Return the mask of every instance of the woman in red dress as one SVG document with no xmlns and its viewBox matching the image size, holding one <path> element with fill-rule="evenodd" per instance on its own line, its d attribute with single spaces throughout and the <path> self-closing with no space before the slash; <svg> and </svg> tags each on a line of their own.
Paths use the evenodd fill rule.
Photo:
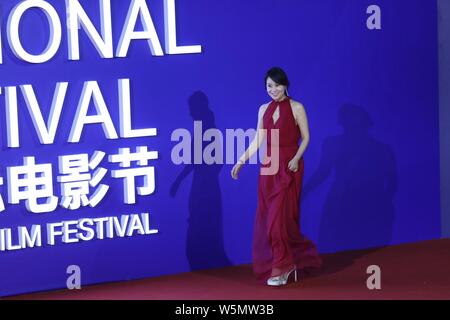
<svg viewBox="0 0 450 320">
<path fill-rule="evenodd" d="M 258 202 L 253 240 L 253 268 L 258 280 L 272 286 L 278 286 L 287 284 L 290 278 L 297 282 L 297 270 L 321 267 L 322 262 L 314 244 L 300 233 L 300 218 L 299 211 L 304 165 L 303 155 L 309 143 L 309 131 L 306 113 L 302 104 L 291 99 L 287 94 L 289 83 L 287 76 L 282 69 L 276 67 L 269 70 L 266 75 L 265 80 L 267 91 L 272 100 L 259 108 L 257 134 L 249 147 L 234 166 L 231 172 L 232 177 L 236 180 L 244 163 L 258 150 L 265 138 L 267 150 L 266 158 L 261 167 L 258 183 Z M 266 170 L 270 168 L 276 168 L 276 170 Z"/>
</svg>

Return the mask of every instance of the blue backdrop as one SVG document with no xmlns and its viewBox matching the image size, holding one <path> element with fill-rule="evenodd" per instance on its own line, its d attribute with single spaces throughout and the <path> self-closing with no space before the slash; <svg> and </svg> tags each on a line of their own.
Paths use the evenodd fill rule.
<svg viewBox="0 0 450 320">
<path fill-rule="evenodd" d="M 0 96 L 0 115 L 2 143 L 1 175 L 6 181 L 0 190 L 7 209 L 0 214 L 0 228 L 14 228 L 59 221 L 150 212 L 152 227 L 159 229 L 159 234 L 101 240 L 0 252 L 0 296 L 65 287 L 68 265 L 79 265 L 82 271 L 82 285 L 155 276 L 250 262 L 253 221 L 256 205 L 257 165 L 245 166 L 237 182 L 230 178 L 231 165 L 174 165 L 171 160 L 171 133 L 177 128 L 193 129 L 193 120 L 203 120 L 203 128 L 251 128 L 256 125 L 258 106 L 268 101 L 263 80 L 265 70 L 274 65 L 284 67 L 291 81 L 290 95 L 305 105 L 311 129 L 311 143 L 305 156 L 305 176 L 301 211 L 303 232 L 317 243 L 322 253 L 438 238 L 440 234 L 436 2 L 426 0 L 380 0 L 382 30 L 368 30 L 366 9 L 373 2 L 362 0 L 287 0 L 211 1 L 203 0 L 177 1 L 178 45 L 202 45 L 201 54 L 152 56 L 145 41 L 133 41 L 128 58 L 101 59 L 84 32 L 80 31 L 81 61 L 67 61 L 67 36 L 64 30 L 61 47 L 54 59 L 44 64 L 32 65 L 16 59 L 6 44 L 6 19 L 17 0 L 3 0 L 0 6 L 4 63 L 0 67 L 0 87 L 32 83 L 46 120 L 56 82 L 69 81 L 68 93 L 54 145 L 40 145 L 23 98 L 19 93 L 19 123 L 21 148 L 7 148 L 4 94 Z M 29 213 L 23 204 L 7 204 L 6 167 L 23 165 L 23 156 L 36 156 L 36 163 L 52 163 L 56 169 L 58 156 L 100 150 L 110 154 L 117 153 L 118 147 L 143 146 L 159 152 L 159 158 L 150 162 L 156 169 L 156 191 L 148 196 L 138 196 L 136 205 L 123 204 L 122 182 L 107 175 L 102 182 L 111 186 L 104 200 L 96 207 L 72 211 L 59 207 L 55 212 L 40 214 Z M 98 80 L 116 128 L 119 122 L 117 83 L 118 78 L 131 78 L 133 128 L 158 128 L 157 137 L 107 140 L 100 125 L 86 125 L 79 144 L 67 142 L 84 80 Z M 39 52 L 46 44 L 49 32 L 44 14 L 32 9 L 21 22 L 21 40 L 29 52 Z M 114 44 L 118 42 L 130 1 L 112 0 Z M 164 39 L 163 1 L 147 0 L 161 43 Z M 99 26 L 98 1 L 80 1 L 95 24 Z M 55 6 L 63 22 L 65 13 L 64 1 L 47 1 Z M 54 174 L 54 189 L 57 194 L 60 188 Z M 105 161 L 101 165 L 109 170 L 115 167 Z"/>
</svg>

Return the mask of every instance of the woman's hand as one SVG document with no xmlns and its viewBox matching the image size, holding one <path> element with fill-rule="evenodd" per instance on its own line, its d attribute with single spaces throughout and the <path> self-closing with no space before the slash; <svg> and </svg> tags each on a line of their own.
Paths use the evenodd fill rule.
<svg viewBox="0 0 450 320">
<path fill-rule="evenodd" d="M 297 172 L 298 170 L 298 166 L 299 160 L 297 158 L 293 158 L 290 162 L 289 160 L 288 166 L 289 170 L 294 171 L 292 172 Z"/>
<path fill-rule="evenodd" d="M 231 171 L 231 175 L 233 179 L 237 180 L 238 179 L 238 175 L 241 169 L 242 169 L 243 164 L 244 163 L 240 161 L 236 163 L 233 167 Z"/>
</svg>

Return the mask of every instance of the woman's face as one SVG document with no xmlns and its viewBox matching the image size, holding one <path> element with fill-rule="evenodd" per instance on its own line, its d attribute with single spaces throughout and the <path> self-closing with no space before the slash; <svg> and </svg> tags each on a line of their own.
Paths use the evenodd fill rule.
<svg viewBox="0 0 450 320">
<path fill-rule="evenodd" d="M 284 98 L 285 96 L 286 86 L 279 84 L 275 83 L 270 77 L 268 77 L 266 82 L 266 86 L 267 92 L 272 99 L 275 100 L 280 100 Z"/>
</svg>

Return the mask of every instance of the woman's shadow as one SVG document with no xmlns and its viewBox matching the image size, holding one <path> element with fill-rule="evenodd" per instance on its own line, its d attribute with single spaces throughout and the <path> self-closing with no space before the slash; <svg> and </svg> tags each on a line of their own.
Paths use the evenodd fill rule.
<svg viewBox="0 0 450 320">
<path fill-rule="evenodd" d="M 373 123 L 368 114 L 362 107 L 351 104 L 346 104 L 339 109 L 338 120 L 343 129 L 342 134 L 326 138 L 323 144 L 321 158 L 318 168 L 305 184 L 304 195 L 308 194 L 332 175 L 333 180 L 327 193 L 321 217 L 318 246 L 321 253 L 329 253 L 352 250 L 357 250 L 325 257 L 323 272 L 332 272 L 342 269 L 351 264 L 359 257 L 391 243 L 393 223 L 395 215 L 394 198 L 397 188 L 397 176 L 395 159 L 391 147 L 377 140 L 370 135 L 369 130 Z M 371 248 L 367 250 L 360 249 Z"/>
<path fill-rule="evenodd" d="M 186 252 L 191 271 L 231 266 L 232 264 L 226 254 L 223 243 L 222 202 L 219 180 L 219 175 L 223 165 L 221 164 L 205 164 L 203 160 L 201 164 L 194 164 L 194 145 L 193 134 L 191 134 L 191 159 L 190 164 L 186 164 L 181 172 L 173 183 L 170 189 L 170 196 L 175 197 L 178 189 L 183 180 L 192 172 L 193 176 L 192 183 L 189 195 L 189 213 L 186 246 Z M 203 131 L 210 129 L 216 128 L 214 115 L 212 111 L 209 107 L 209 102 L 207 97 L 202 91 L 196 91 L 188 98 L 189 111 L 193 121 L 201 121 Z M 206 143 L 202 141 L 201 153 L 210 142 Z"/>
</svg>

